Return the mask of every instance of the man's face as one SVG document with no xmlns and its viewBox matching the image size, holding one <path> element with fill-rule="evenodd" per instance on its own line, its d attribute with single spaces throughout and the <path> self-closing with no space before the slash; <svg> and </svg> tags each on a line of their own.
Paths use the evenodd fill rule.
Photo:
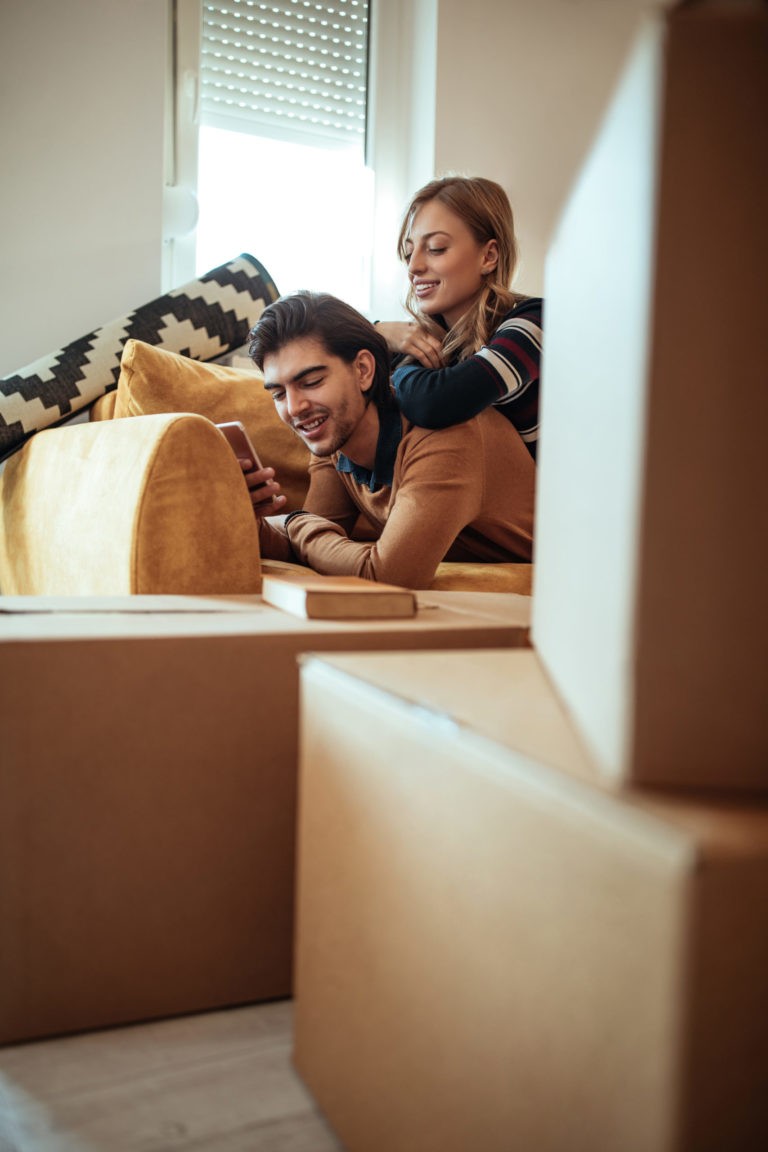
<svg viewBox="0 0 768 1152">
<path fill-rule="evenodd" d="M 287 344 L 276 352 L 265 356 L 263 366 L 266 389 L 271 393 L 280 418 L 296 432 L 315 456 L 325 457 L 343 448 L 351 439 L 366 415 L 365 395 L 373 384 L 373 356 L 364 350 L 351 365 L 328 351 L 322 341 L 314 337 L 301 337 Z"/>
</svg>

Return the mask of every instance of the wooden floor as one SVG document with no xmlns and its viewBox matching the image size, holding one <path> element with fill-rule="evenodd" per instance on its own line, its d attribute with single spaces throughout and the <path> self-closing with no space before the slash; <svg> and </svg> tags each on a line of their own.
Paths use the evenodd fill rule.
<svg viewBox="0 0 768 1152">
<path fill-rule="evenodd" d="M 193 1149 L 202 1152 L 339 1152 L 342 1147 L 324 1121 L 290 1063 L 292 1004 L 285 1001 L 58 1039 L 0 1048 L 0 1152 L 167 1152 Z"/>
</svg>

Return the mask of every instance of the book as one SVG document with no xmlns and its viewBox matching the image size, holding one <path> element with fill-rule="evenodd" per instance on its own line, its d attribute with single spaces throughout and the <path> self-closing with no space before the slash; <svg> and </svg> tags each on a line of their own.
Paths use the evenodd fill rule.
<svg viewBox="0 0 768 1152">
<path fill-rule="evenodd" d="M 417 598 L 413 591 L 399 586 L 371 581 L 353 576 L 323 576 L 316 573 L 292 572 L 281 570 L 279 575 L 264 574 L 262 581 L 262 598 L 268 604 L 306 619 L 380 619 L 413 617 L 417 609 Z"/>
</svg>

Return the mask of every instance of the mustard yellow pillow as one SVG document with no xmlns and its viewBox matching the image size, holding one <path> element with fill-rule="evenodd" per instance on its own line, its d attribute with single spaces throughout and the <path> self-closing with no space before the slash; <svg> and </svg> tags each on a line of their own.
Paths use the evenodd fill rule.
<svg viewBox="0 0 768 1152">
<path fill-rule="evenodd" d="M 98 398 L 91 406 L 89 410 L 89 421 L 103 421 L 113 419 L 117 395 L 116 391 L 112 390 Z"/>
<path fill-rule="evenodd" d="M 239 419 L 244 424 L 264 465 L 274 467 L 283 493 L 287 498 L 286 511 L 302 508 L 308 485 L 309 452 L 300 440 L 278 417 L 271 396 L 263 389 L 263 379 L 257 370 L 240 370 L 194 360 L 130 338 L 123 351 L 114 409 L 114 418 L 165 413 L 188 412 L 204 416 L 216 424 Z"/>
</svg>

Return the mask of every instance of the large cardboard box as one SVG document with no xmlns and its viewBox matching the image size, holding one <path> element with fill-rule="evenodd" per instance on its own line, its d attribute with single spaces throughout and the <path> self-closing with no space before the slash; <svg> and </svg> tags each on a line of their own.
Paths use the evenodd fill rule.
<svg viewBox="0 0 768 1152">
<path fill-rule="evenodd" d="M 544 1152 L 753 1152 L 768 1146 L 768 803 L 702 793 L 691 795 L 614 790 L 591 760 L 534 651 L 470 652 L 449 661 L 438 654 L 310 657 L 303 663 L 298 865 L 295 1064 L 349 1152 L 509 1152 L 516 1148 Z"/>
<path fill-rule="evenodd" d="M 225 601 L 143 597 L 57 602 L 0 597 L 0 1042 L 16 1040 L 290 994 L 291 971 L 298 710 L 298 655 L 308 650 L 446 649 L 525 642 L 529 602 L 523 597 L 492 598 L 481 615 L 463 593 L 422 594 L 416 618 L 391 622 L 307 622 L 261 604 L 259 597 Z"/>
<path fill-rule="evenodd" d="M 763 529 L 768 488 L 767 290 L 768 278 L 768 10 L 764 4 L 715 3 L 683 5 L 648 22 L 628 63 L 611 106 L 563 213 L 549 253 L 546 274 L 547 321 L 539 472 L 533 640 L 602 769 L 617 781 L 768 790 L 768 613 L 765 606 L 768 535 Z"/>
</svg>

